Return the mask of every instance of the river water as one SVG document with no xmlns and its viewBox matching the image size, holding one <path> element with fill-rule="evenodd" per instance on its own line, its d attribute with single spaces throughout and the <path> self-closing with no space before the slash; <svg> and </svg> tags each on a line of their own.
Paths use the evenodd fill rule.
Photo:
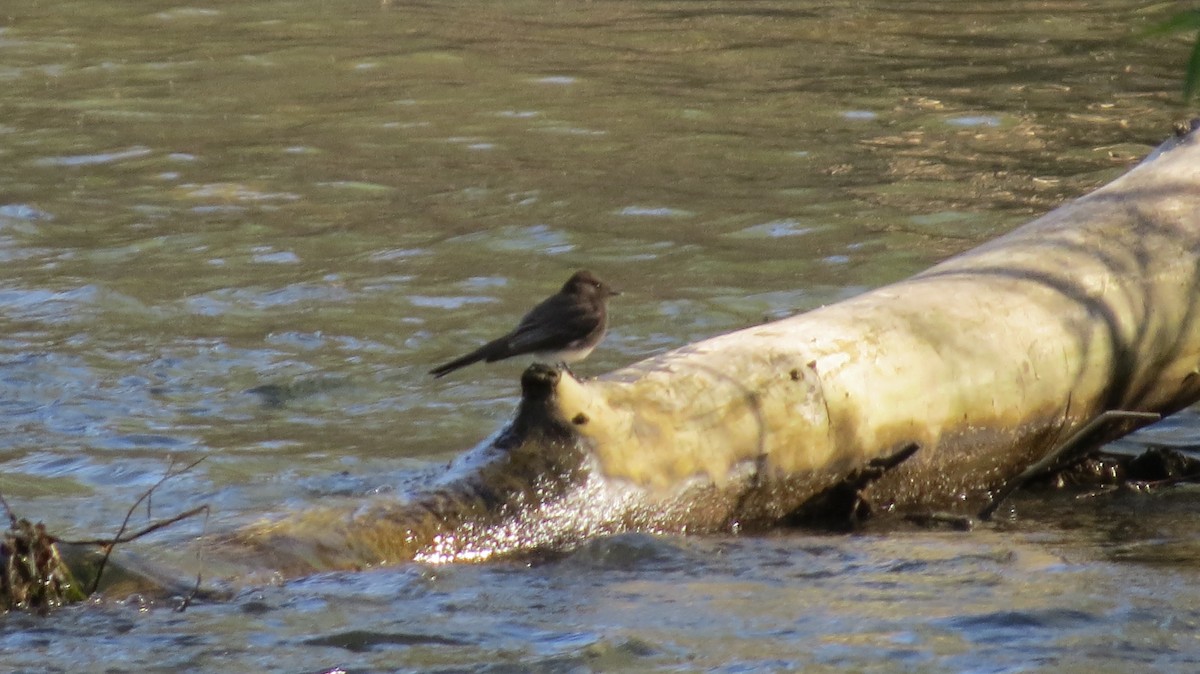
<svg viewBox="0 0 1200 674">
<path fill-rule="evenodd" d="M 589 267 L 619 288 L 609 340 L 577 371 L 601 373 L 677 345 L 822 305 L 906 276 L 990 238 L 1120 175 L 1187 115 L 1177 98 L 1189 41 L 1138 38 L 1136 33 L 1171 9 L 1139 3 L 706 0 L 285 1 L 184 3 L 161 0 L 19 0 L 0 10 L 0 491 L 15 509 L 70 539 L 113 534 L 131 504 L 172 466 L 206 460 L 155 490 L 152 517 L 209 504 L 209 531 L 332 499 L 404 491 L 500 425 L 512 411 L 521 364 L 480 365 L 435 382 L 425 370 L 500 332 L 577 268 Z M 0 669 L 11 671 L 524 671 L 1193 672 L 1200 666 L 1200 498 L 1187 487 L 1147 494 L 1024 495 L 1001 522 L 966 533 L 907 530 L 838 535 L 786 530 L 760 536 L 609 537 L 555 561 L 379 568 L 246 588 L 230 601 L 201 602 L 180 613 L 114 595 L 42 617 L 13 613 L 0 619 Z M 1188 411 L 1122 444 L 1197 445 L 1200 417 Z M 197 518 L 133 544 L 139 554 L 158 560 L 205 529 Z M 246 392 L 262 385 L 281 387 L 283 402 Z"/>
</svg>

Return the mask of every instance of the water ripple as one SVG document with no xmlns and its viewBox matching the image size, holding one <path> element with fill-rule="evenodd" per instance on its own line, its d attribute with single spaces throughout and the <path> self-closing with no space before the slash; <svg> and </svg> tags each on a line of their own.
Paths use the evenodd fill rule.
<svg viewBox="0 0 1200 674">
<path fill-rule="evenodd" d="M 126 149 L 92 154 L 51 157 L 42 158 L 34 163 L 40 166 L 63 166 L 74 167 L 115 163 L 125 160 L 143 157 L 151 154 L 152 150 L 141 145 Z"/>
</svg>

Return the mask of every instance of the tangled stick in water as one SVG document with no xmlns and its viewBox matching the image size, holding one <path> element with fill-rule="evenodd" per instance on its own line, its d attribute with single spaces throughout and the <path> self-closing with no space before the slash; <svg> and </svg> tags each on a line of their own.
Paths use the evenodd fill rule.
<svg viewBox="0 0 1200 674">
<path fill-rule="evenodd" d="M 104 554 L 100 561 L 91 588 L 86 595 L 91 596 L 98 589 L 105 567 L 115 545 L 130 542 L 161 529 L 194 516 L 202 512 L 206 515 L 205 524 L 210 510 L 207 504 L 196 507 L 166 519 L 157 521 L 131 534 L 126 535 L 130 520 L 139 505 L 145 502 L 147 509 L 147 518 L 151 517 L 153 492 L 168 480 L 188 472 L 205 460 L 206 456 L 198 459 L 178 470 L 174 471 L 174 459 L 169 465 L 163 476 L 140 496 L 129 508 L 116 535 L 108 539 L 62 540 L 67 544 L 99 546 L 104 549 Z M 181 612 L 185 610 L 197 593 L 201 583 L 201 575 L 198 572 L 194 588 L 183 600 L 176 610 Z"/>
<path fill-rule="evenodd" d="M 54 538 L 48 534 L 42 523 L 33 524 L 29 520 L 17 517 L 1 495 L 0 502 L 9 517 L 10 527 L 3 533 L 0 545 L 0 592 L 7 599 L 7 609 L 35 609 L 43 612 L 66 603 L 82 600 L 86 597 L 58 553 Z"/>
<path fill-rule="evenodd" d="M 133 514 L 144 501 L 147 506 L 147 518 L 151 517 L 153 492 L 166 481 L 189 471 L 207 457 L 203 457 L 177 470 L 171 463 L 162 477 L 131 505 L 114 537 L 78 540 L 61 539 L 49 534 L 43 523 L 34 524 L 24 518 L 18 518 L 1 494 L 0 504 L 8 515 L 10 527 L 0 535 L 0 593 L 7 601 L 7 608 L 47 610 L 64 604 L 83 600 L 96 592 L 110 555 L 117 544 L 130 542 L 203 512 L 207 516 L 210 510 L 207 503 L 165 519 L 154 521 L 135 532 L 127 533 Z M 104 550 L 89 590 L 83 590 L 60 555 L 57 547 L 58 543 L 83 546 L 98 546 Z M 201 577 L 198 573 L 195 585 L 176 610 L 185 610 L 199 591 Z"/>
</svg>

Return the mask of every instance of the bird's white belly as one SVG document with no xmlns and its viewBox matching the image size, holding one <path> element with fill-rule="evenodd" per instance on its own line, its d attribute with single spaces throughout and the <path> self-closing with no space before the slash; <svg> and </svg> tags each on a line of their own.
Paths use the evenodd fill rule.
<svg viewBox="0 0 1200 674">
<path fill-rule="evenodd" d="M 588 357 L 595 347 L 594 345 L 586 348 L 567 349 L 556 351 L 549 351 L 537 352 L 532 354 L 534 362 L 541 362 L 550 364 L 561 363 L 573 363 L 578 362 Z"/>
</svg>

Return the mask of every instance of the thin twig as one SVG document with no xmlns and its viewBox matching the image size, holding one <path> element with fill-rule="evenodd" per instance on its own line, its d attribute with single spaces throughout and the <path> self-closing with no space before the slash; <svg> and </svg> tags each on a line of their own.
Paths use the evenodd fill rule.
<svg viewBox="0 0 1200 674">
<path fill-rule="evenodd" d="M 174 459 L 169 465 L 163 476 L 137 499 L 129 508 L 116 535 L 112 539 L 87 541 L 80 543 L 103 546 L 105 551 L 98 565 L 95 578 L 88 594 L 94 594 L 97 590 L 108 560 L 115 545 L 132 540 L 170 524 L 194 515 L 202 510 L 207 512 L 208 506 L 201 506 L 164 522 L 156 523 L 127 539 L 123 537 L 133 514 L 141 503 L 148 500 L 156 489 L 169 479 L 188 472 L 208 457 L 203 456 L 177 471 L 173 471 L 174 465 Z"/>
<path fill-rule="evenodd" d="M 198 594 L 201 586 L 202 578 L 201 573 L 197 573 L 195 584 L 189 594 L 183 597 L 179 605 L 175 608 L 175 612 L 182 613 L 187 609 Z"/>
<path fill-rule="evenodd" d="M 14 530 L 17 526 L 18 522 L 17 518 L 4 497 L 0 493 L 0 505 L 2 505 L 10 520 L 10 525 Z"/>
<path fill-rule="evenodd" d="M 89 545 L 110 547 L 114 545 L 131 542 L 158 530 L 194 516 L 201 512 L 208 513 L 211 508 L 206 504 L 194 508 L 167 519 L 155 522 L 131 534 L 119 533 L 115 538 L 103 539 L 62 540 L 60 542 L 73 545 Z"/>
</svg>

